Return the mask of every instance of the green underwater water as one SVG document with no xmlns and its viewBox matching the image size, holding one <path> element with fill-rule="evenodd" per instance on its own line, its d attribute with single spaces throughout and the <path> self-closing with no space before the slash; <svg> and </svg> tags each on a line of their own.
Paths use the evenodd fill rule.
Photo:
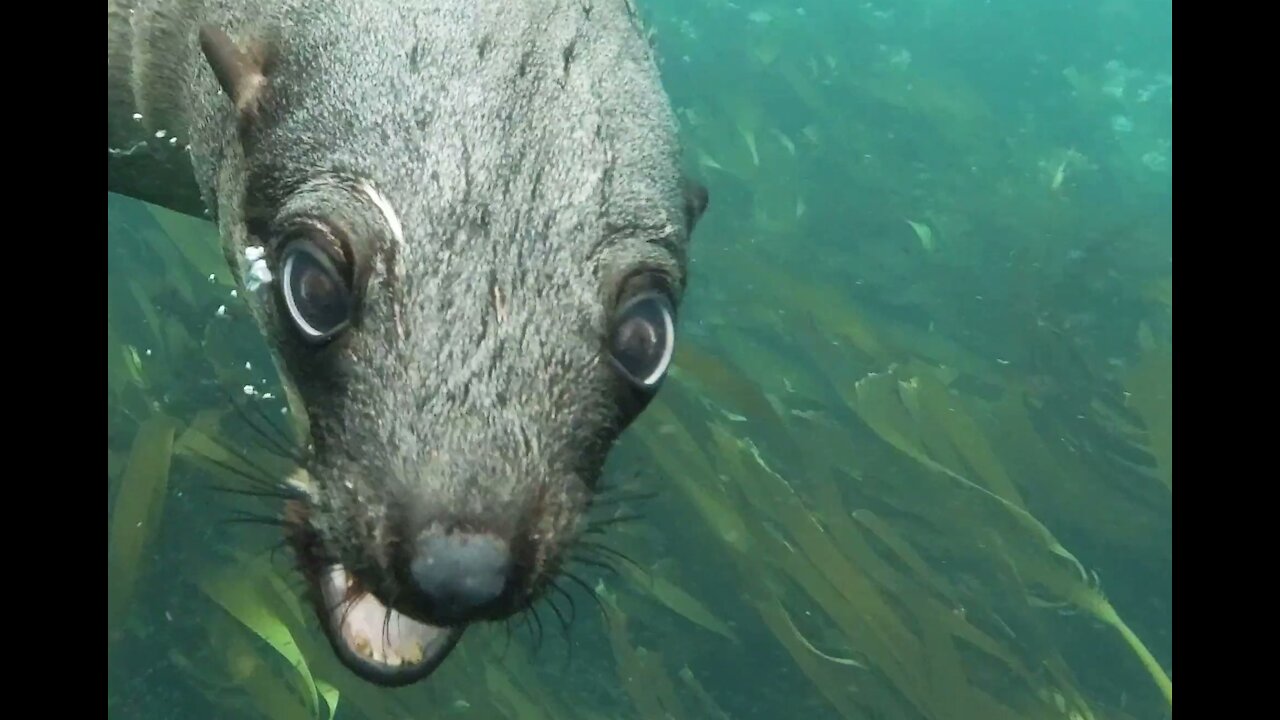
<svg viewBox="0 0 1280 720">
<path fill-rule="evenodd" d="M 428 683 L 394 692 L 361 684 L 337 665 L 311 617 L 276 527 L 229 518 L 278 514 L 279 503 L 216 492 L 254 472 L 285 472 L 230 403 L 251 398 L 252 422 L 288 429 L 277 378 L 207 223 L 108 195 L 109 718 L 873 719 L 1160 718 L 1172 716 L 1172 188 L 1171 3 L 1126 1 L 1054 2 L 951 0 L 779 3 L 639 1 L 685 138 L 687 169 L 710 189 L 712 204 L 693 240 L 691 291 L 682 310 L 679 347 L 669 384 L 611 455 L 608 478 L 626 493 L 655 493 L 607 510 L 643 519 L 611 525 L 603 541 L 633 561 L 575 570 L 584 584 L 509 627 L 476 628 Z"/>
</svg>

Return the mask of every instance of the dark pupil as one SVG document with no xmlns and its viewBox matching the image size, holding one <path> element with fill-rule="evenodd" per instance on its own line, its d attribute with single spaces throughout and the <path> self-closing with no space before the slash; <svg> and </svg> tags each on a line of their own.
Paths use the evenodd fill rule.
<svg viewBox="0 0 1280 720">
<path fill-rule="evenodd" d="M 310 253 L 301 252 L 295 255 L 293 292 L 295 305 L 305 321 L 319 332 L 325 332 L 344 322 L 346 311 L 345 296 L 325 267 Z"/>
<path fill-rule="evenodd" d="M 661 361 L 667 344 L 666 329 L 661 304 L 653 300 L 645 300 L 631 307 L 627 315 L 615 329 L 612 351 L 616 359 L 626 370 L 640 379 L 644 379 L 655 370 Z"/>
</svg>

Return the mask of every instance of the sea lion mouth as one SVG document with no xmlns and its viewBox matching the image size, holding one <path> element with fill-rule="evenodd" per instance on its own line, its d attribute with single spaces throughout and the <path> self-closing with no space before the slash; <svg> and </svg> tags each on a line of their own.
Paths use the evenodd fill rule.
<svg viewBox="0 0 1280 720">
<path fill-rule="evenodd" d="M 339 564 L 329 566 L 317 580 L 319 594 L 322 604 L 321 621 L 338 657 L 352 672 L 369 681 L 383 686 L 400 686 L 414 683 L 430 675 L 455 647 L 463 632 L 464 627 L 440 627 L 418 621 L 385 605 L 374 594 L 362 590 L 354 577 Z"/>
<path fill-rule="evenodd" d="M 437 626 L 414 619 L 392 607 L 364 588 L 357 577 L 323 551 L 319 539 L 308 522 L 309 507 L 303 501 L 292 500 L 285 503 L 286 534 L 298 557 L 302 573 L 309 586 L 309 593 L 321 626 L 339 660 L 358 677 L 381 686 L 396 687 L 412 684 L 429 676 L 453 650 L 462 636 L 465 626 Z"/>
</svg>

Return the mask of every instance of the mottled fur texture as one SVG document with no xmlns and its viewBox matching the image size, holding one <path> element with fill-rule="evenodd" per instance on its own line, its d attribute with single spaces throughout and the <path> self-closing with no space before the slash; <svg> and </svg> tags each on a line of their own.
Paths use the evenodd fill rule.
<svg viewBox="0 0 1280 720">
<path fill-rule="evenodd" d="M 667 280 L 677 301 L 685 288 L 688 238 L 705 205 L 706 194 L 681 176 L 676 126 L 643 30 L 628 0 L 212 0 L 109 2 L 109 146 L 109 189 L 194 214 L 208 210 L 219 226 L 228 259 L 239 273 L 245 247 L 262 245 L 278 278 L 278 230 L 295 218 L 322 217 L 345 233 L 358 305 L 353 326 L 329 345 L 309 346 L 290 326 L 272 282 L 249 297 L 313 441 L 308 521 L 323 554 L 352 568 L 373 592 L 394 599 L 402 582 L 392 562 L 406 538 L 435 522 L 509 537 L 522 574 L 510 611 L 523 606 L 561 562 L 590 498 L 610 446 L 649 401 L 609 366 L 606 347 L 611 315 L 625 279 L 644 269 Z M 199 44 L 198 27 L 215 26 L 260 67 L 265 80 L 248 119 L 220 84 Z M 400 224 L 397 232 L 374 198 L 382 198 Z"/>
</svg>

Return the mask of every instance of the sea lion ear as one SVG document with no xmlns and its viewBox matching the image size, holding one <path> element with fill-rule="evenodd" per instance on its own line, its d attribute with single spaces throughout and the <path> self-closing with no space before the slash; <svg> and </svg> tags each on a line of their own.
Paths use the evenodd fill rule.
<svg viewBox="0 0 1280 720">
<path fill-rule="evenodd" d="M 691 233 L 704 213 L 709 203 L 709 192 L 704 185 L 695 180 L 686 177 L 681 180 L 684 200 L 687 232 Z"/>
<path fill-rule="evenodd" d="M 201 49 L 220 86 L 232 101 L 242 121 L 256 118 L 262 101 L 267 82 L 265 74 L 265 59 L 262 52 L 251 54 L 237 44 L 220 28 L 209 25 L 200 27 L 199 36 Z"/>
</svg>

